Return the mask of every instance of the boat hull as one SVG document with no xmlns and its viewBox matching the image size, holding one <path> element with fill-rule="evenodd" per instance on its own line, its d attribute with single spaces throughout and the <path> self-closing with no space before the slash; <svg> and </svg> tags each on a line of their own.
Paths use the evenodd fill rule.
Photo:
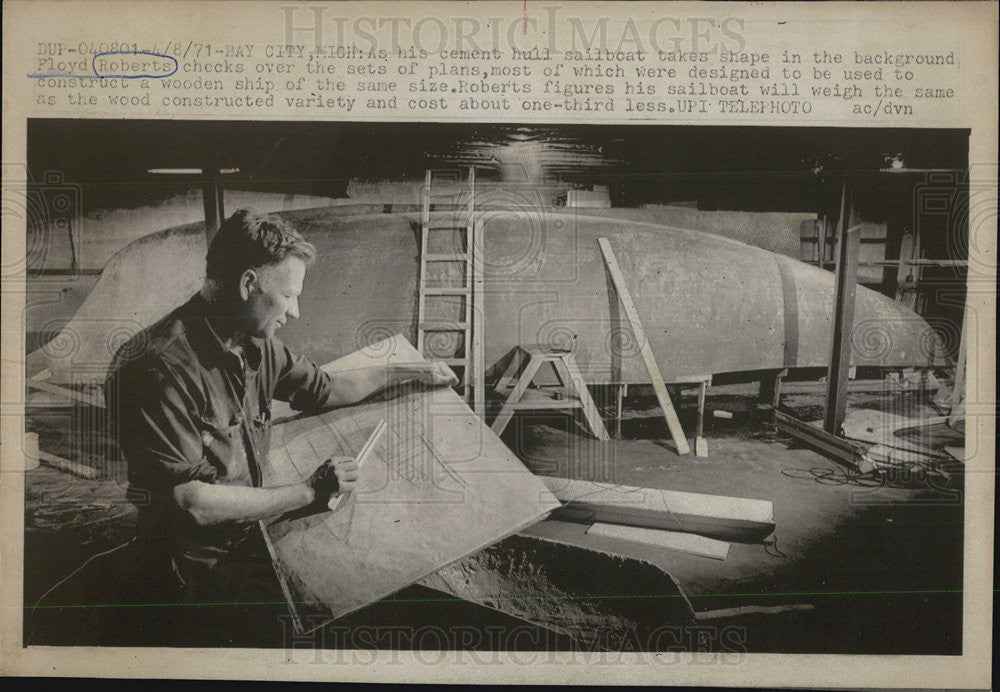
<svg viewBox="0 0 1000 692">
<path fill-rule="evenodd" d="M 586 380 L 591 383 L 649 383 L 640 344 L 622 311 L 596 239 L 608 237 L 625 277 L 649 343 L 667 382 L 686 375 L 827 366 L 831 353 L 834 274 L 782 255 L 698 231 L 566 212 L 488 211 L 478 215 L 484 233 L 484 347 L 486 368 L 496 367 L 518 344 L 533 343 L 573 349 Z M 301 318 L 286 325 L 278 334 L 291 348 L 318 362 L 326 362 L 399 332 L 416 341 L 420 222 L 419 213 L 344 215 L 333 208 L 282 213 L 318 248 L 319 257 L 308 273 L 300 302 Z M 197 290 L 204 276 L 205 241 L 200 223 L 163 231 L 130 244 L 109 262 L 93 291 L 69 324 L 50 326 L 58 335 L 28 358 L 28 374 L 50 368 L 53 381 L 72 381 L 74 372 L 97 373 L 105 371 L 114 352 L 132 335 L 182 303 Z M 850 364 L 895 367 L 943 365 L 940 340 L 931 326 L 911 310 L 869 289 L 858 287 Z M 455 334 L 444 333 L 426 344 L 430 353 L 441 358 L 460 349 Z M 427 281 L 445 285 L 460 267 L 437 264 Z M 459 298 L 436 302 L 442 318 L 461 319 Z M 455 230 L 433 241 L 455 249 L 462 234 Z M 435 213 L 435 219 L 447 224 L 448 214 Z"/>
</svg>

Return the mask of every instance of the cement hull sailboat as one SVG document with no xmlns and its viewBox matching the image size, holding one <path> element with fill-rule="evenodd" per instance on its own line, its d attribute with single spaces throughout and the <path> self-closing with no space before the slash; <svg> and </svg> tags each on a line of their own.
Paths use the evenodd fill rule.
<svg viewBox="0 0 1000 692">
<path fill-rule="evenodd" d="M 606 272 L 596 238 L 608 237 L 626 277 L 652 350 L 666 379 L 698 374 L 828 366 L 832 328 L 834 274 L 782 255 L 700 231 L 574 213 L 573 211 L 479 211 L 484 237 L 485 365 L 492 368 L 518 344 L 537 343 L 573 348 L 585 379 L 591 383 L 646 383 L 649 377 Z M 346 208 L 327 208 L 283 213 L 318 248 L 319 258 L 307 274 L 299 319 L 286 325 L 278 335 L 293 349 L 321 364 L 396 333 L 416 337 L 420 220 L 418 213 L 352 214 Z M 75 373 L 96 376 L 106 370 L 115 351 L 135 333 L 163 316 L 198 290 L 204 275 L 205 235 L 200 223 L 161 231 L 129 244 L 109 261 L 95 287 L 69 324 L 48 326 L 57 336 L 28 357 L 28 375 L 49 368 L 51 382 L 72 382 Z M 940 339 L 928 323 L 911 310 L 869 289 L 858 287 L 851 365 L 908 367 L 942 365 Z M 457 347 L 452 334 L 427 345 L 438 357 Z"/>
</svg>

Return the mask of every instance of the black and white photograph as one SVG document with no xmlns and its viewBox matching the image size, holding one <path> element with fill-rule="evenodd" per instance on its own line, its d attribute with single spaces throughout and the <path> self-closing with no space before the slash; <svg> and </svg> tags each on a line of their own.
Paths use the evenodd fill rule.
<svg viewBox="0 0 1000 692">
<path fill-rule="evenodd" d="M 23 646 L 305 649 L 332 660 L 344 651 L 575 652 L 741 655 L 762 654 L 963 655 L 967 459 L 979 452 L 966 439 L 967 278 L 970 270 L 970 226 L 984 201 L 970 183 L 970 129 L 483 122 L 276 121 L 29 118 L 20 212 L 25 217 Z"/>
</svg>

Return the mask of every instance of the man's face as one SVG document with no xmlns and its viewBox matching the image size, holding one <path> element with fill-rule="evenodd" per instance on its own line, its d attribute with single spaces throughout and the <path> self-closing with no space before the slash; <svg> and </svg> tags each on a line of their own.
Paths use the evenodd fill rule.
<svg viewBox="0 0 1000 692">
<path fill-rule="evenodd" d="M 278 263 L 261 267 L 244 274 L 244 278 L 241 284 L 241 295 L 244 301 L 243 327 L 245 332 L 251 336 L 262 338 L 270 337 L 291 318 L 299 318 L 298 297 L 301 293 L 306 269 L 305 263 L 297 257 L 289 256 Z"/>
</svg>

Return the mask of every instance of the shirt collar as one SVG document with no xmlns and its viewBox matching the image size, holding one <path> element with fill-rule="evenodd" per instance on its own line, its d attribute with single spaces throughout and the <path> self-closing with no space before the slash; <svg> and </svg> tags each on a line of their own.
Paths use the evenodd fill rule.
<svg viewBox="0 0 1000 692">
<path fill-rule="evenodd" d="M 215 326 L 223 322 L 228 316 L 223 312 L 224 307 L 218 303 L 206 300 L 199 292 L 193 296 L 186 306 L 189 318 L 189 324 L 195 328 L 194 332 L 197 336 L 199 343 L 207 352 L 210 356 L 222 360 L 228 357 L 239 356 L 233 351 L 226 347 Z M 255 337 L 247 337 L 241 343 L 246 364 L 255 370 L 259 369 L 262 356 L 263 340 Z"/>
</svg>

